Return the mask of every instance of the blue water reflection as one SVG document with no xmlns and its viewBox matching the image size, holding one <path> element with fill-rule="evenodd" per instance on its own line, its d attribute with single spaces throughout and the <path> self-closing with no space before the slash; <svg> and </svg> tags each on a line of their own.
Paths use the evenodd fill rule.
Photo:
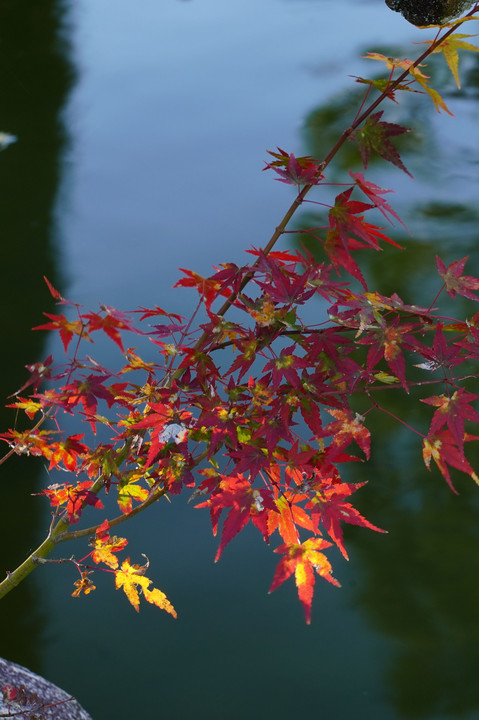
<svg viewBox="0 0 479 720">
<path fill-rule="evenodd" d="M 192 0 L 145 0 L 139 5 L 123 0 L 80 1 L 69 9 L 71 48 L 67 54 L 76 67 L 78 79 L 61 116 L 71 142 L 62 151 L 62 191 L 55 205 L 58 271 L 64 295 L 91 308 L 101 302 L 125 309 L 156 304 L 187 315 L 194 307 L 195 297 L 186 290 L 170 292 L 181 265 L 206 273 L 221 261 L 244 262 L 243 248 L 263 245 L 288 205 L 292 191 L 261 172 L 267 149 L 278 145 L 296 153 L 311 152 L 307 118 L 355 85 L 348 75 L 373 73 L 372 64 L 358 58 L 364 51 L 421 41 L 426 37 L 378 0 Z M 417 602 L 423 610 L 413 627 L 416 634 L 425 616 L 444 618 L 447 648 L 408 634 L 400 600 L 409 596 L 409 576 L 401 565 L 401 583 L 392 580 L 391 556 L 399 538 L 421 538 L 423 494 L 413 495 L 424 480 L 420 474 L 403 487 L 396 478 L 400 464 L 418 462 L 410 446 L 399 440 L 387 456 L 378 455 L 358 476 L 371 481 L 364 493 L 364 510 L 373 522 L 393 530 L 387 538 L 356 528 L 348 534 L 351 564 L 336 556 L 335 572 L 343 586 L 340 590 L 320 584 L 313 608 L 313 626 L 306 628 L 293 584 L 267 596 L 276 561 L 256 533 L 247 531 L 228 547 L 218 565 L 213 563 L 217 540 L 212 538 L 207 514 L 175 501 L 134 520 L 128 529 L 132 559 L 147 551 L 155 581 L 167 593 L 180 614 L 177 621 L 148 606 L 138 616 L 106 579 L 99 578 L 97 591 L 81 600 L 68 597 L 73 574 L 67 567 L 41 568 L 28 586 L 40 596 L 45 617 L 41 635 L 33 640 L 40 655 L 35 668 L 76 695 L 97 720 L 137 718 L 276 718 L 282 720 L 305 714 L 326 720 L 396 720 L 407 716 L 428 720 L 479 719 L 479 702 L 473 690 L 468 698 L 451 673 L 451 661 L 470 678 L 478 657 L 467 651 L 467 628 L 454 624 L 442 605 L 448 601 L 444 588 L 422 576 Z M 439 197 L 435 178 L 412 157 L 417 185 L 393 169 L 373 179 L 397 191 L 398 210 L 416 200 L 459 203 L 477 192 L 477 98 L 470 84 L 470 98 L 447 97 L 457 119 L 424 117 L 441 136 L 440 147 L 459 137 Z M 437 477 L 428 477 L 427 501 L 443 506 L 436 521 L 447 530 L 449 503 L 456 502 Z M 418 681 L 424 669 L 422 653 L 440 654 L 441 671 L 432 664 L 424 699 Z M 478 548 L 475 530 L 462 534 L 457 514 L 453 523 L 458 561 L 461 541 Z M 414 234 L 424 237 L 431 230 L 426 212 L 407 221 Z M 463 510 L 467 525 L 474 525 L 475 497 L 466 491 Z M 413 548 L 409 548 L 412 572 L 427 575 L 430 565 L 417 563 Z M 108 344 L 100 360 L 106 365 L 116 357 Z M 416 512 L 408 515 L 402 504 L 406 496 Z M 392 613 L 402 619 L 393 629 L 387 619 Z M 431 236 L 424 242 L 434 255 Z M 466 254 L 462 237 L 454 240 Z M 471 624 L 474 612 L 463 613 Z"/>
</svg>

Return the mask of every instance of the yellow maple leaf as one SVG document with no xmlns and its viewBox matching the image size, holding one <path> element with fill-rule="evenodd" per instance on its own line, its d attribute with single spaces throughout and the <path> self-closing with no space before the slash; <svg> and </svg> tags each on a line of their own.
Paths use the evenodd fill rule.
<svg viewBox="0 0 479 720">
<path fill-rule="evenodd" d="M 476 52 L 479 52 L 479 47 L 475 46 L 470 43 L 462 41 L 462 38 L 476 37 L 478 35 L 463 34 L 457 33 L 450 36 L 437 47 L 433 51 L 433 53 L 438 53 L 442 52 L 456 82 L 457 87 L 461 88 L 458 72 L 459 55 L 458 54 L 457 49 L 464 49 Z"/>
<path fill-rule="evenodd" d="M 177 614 L 173 606 L 169 601 L 164 593 L 160 590 L 156 588 L 150 591 L 144 587 L 143 592 L 144 596 L 147 601 L 155 605 L 169 613 L 176 618 Z"/>
<path fill-rule="evenodd" d="M 115 573 L 115 584 L 117 589 L 122 587 L 129 601 L 138 613 L 139 610 L 139 595 L 137 587 L 147 588 L 151 581 L 143 574 L 145 568 L 138 565 L 131 565 L 129 557 L 121 564 L 121 569 Z"/>
<path fill-rule="evenodd" d="M 445 102 L 438 92 L 428 85 L 429 77 L 419 69 L 425 65 L 414 66 L 413 61 L 406 59 L 402 60 L 395 58 L 385 56 L 379 53 L 367 53 L 364 57 L 367 59 L 379 60 L 385 63 L 387 68 L 391 70 L 398 68 L 408 71 L 430 96 L 433 101 L 437 111 L 443 110 L 452 116 L 454 115 L 448 108 Z M 441 45 L 432 52 L 442 52 Z"/>
<path fill-rule="evenodd" d="M 146 370 L 150 372 L 154 369 L 155 363 L 151 362 L 150 363 L 146 362 L 138 355 L 134 352 L 135 348 L 128 348 L 126 352 L 126 357 L 129 363 L 119 372 L 122 374 L 134 370 L 141 369 Z"/>
<path fill-rule="evenodd" d="M 411 68 L 409 72 L 412 74 L 415 79 L 424 89 L 429 95 L 433 101 L 434 104 L 437 111 L 440 112 L 440 108 L 449 114 L 449 115 L 454 116 L 452 112 L 448 108 L 445 102 L 441 96 L 438 92 L 428 85 L 428 77 L 418 70 L 417 66 L 416 68 Z"/>
<path fill-rule="evenodd" d="M 139 609 L 139 589 L 142 593 L 147 601 L 158 606 L 166 611 L 176 618 L 177 616 L 175 609 L 168 600 L 165 594 L 155 588 L 149 591 L 148 587 L 152 581 L 144 575 L 149 563 L 143 566 L 135 565 L 131 565 L 129 557 L 121 564 L 121 570 L 116 571 L 115 576 L 115 584 L 117 589 L 122 588 L 130 602 L 138 613 Z"/>
<path fill-rule="evenodd" d="M 128 514 L 132 509 L 133 505 L 132 501 L 133 499 L 141 502 L 145 501 L 149 495 L 149 491 L 145 488 L 133 483 L 129 483 L 122 486 L 118 491 L 118 496 L 117 501 L 120 509 L 123 514 Z"/>
</svg>

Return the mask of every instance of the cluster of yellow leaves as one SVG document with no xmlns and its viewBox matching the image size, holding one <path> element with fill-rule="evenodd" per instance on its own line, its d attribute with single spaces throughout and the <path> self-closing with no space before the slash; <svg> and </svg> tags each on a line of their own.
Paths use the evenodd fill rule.
<svg viewBox="0 0 479 720">
<path fill-rule="evenodd" d="M 157 588 L 149 589 L 152 582 L 145 574 L 148 567 L 148 562 L 143 566 L 130 563 L 130 557 L 123 561 L 119 570 L 119 560 L 115 554 L 126 547 L 128 541 L 124 538 L 114 536 L 110 537 L 108 524 L 106 520 L 97 530 L 96 536 L 92 541 L 93 549 L 91 556 L 95 563 L 103 563 L 115 572 L 115 584 L 117 589 L 122 588 L 130 602 L 138 613 L 139 609 L 140 591 L 148 602 L 153 604 L 169 613 L 176 618 L 177 613 L 165 594 Z M 82 591 L 87 593 L 95 587 L 91 585 L 86 585 L 83 579 L 74 584 L 77 588 L 73 595 L 79 595 Z"/>
<path fill-rule="evenodd" d="M 414 67 L 413 61 L 406 59 L 401 60 L 396 58 L 387 57 L 379 53 L 367 53 L 366 58 L 377 60 L 384 62 L 389 70 L 393 71 L 396 69 L 407 70 L 429 95 L 434 103 L 435 107 L 438 112 L 442 109 L 449 114 L 453 115 L 447 106 L 441 95 L 428 84 L 430 78 L 421 71 L 419 66 Z M 469 43 L 464 41 L 464 38 L 476 37 L 476 35 L 471 35 L 456 33 L 449 36 L 436 47 L 431 53 L 442 53 L 454 78 L 458 88 L 461 88 L 458 71 L 459 58 L 458 49 L 463 49 L 471 51 L 478 52 L 479 48 Z M 430 45 L 435 41 L 425 41 L 424 44 Z"/>
<path fill-rule="evenodd" d="M 445 102 L 438 92 L 428 85 L 429 76 L 425 75 L 419 68 L 419 66 L 414 66 L 413 61 L 406 59 L 402 60 L 395 58 L 385 56 L 379 53 L 368 53 L 364 57 L 367 59 L 379 60 L 385 63 L 387 68 L 392 71 L 397 68 L 408 71 L 414 78 L 427 92 L 433 101 L 438 112 L 442 109 L 449 114 L 453 115 L 448 108 Z M 437 52 L 441 51 L 438 47 Z"/>
<path fill-rule="evenodd" d="M 459 58 L 457 50 L 460 49 L 465 49 L 475 52 L 479 51 L 478 47 L 463 41 L 463 38 L 477 37 L 477 35 L 458 34 L 452 35 L 442 42 L 438 47 L 433 50 L 433 53 L 442 53 L 455 80 L 457 87 L 461 87 L 459 78 L 458 69 Z"/>
</svg>

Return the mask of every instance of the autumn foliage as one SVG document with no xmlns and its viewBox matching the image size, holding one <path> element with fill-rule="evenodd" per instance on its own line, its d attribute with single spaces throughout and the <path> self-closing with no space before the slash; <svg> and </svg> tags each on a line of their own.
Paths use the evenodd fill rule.
<svg viewBox="0 0 479 720">
<path fill-rule="evenodd" d="M 48 283 L 60 309 L 35 329 L 58 332 L 67 357 L 60 364 L 51 357 L 28 367 L 29 377 L 8 405 L 27 415 L 29 430 L 13 428 L 0 434 L 9 447 L 5 459 L 14 453 L 44 457 L 49 468 L 67 471 L 69 480 L 45 487 L 41 493 L 52 508 L 53 521 L 46 541 L 27 559 L 33 570 L 62 542 L 75 538 L 89 538 L 90 549 L 82 559 L 68 558 L 79 570 L 73 595 L 88 594 L 95 589 L 92 574 L 100 568 L 111 575 L 137 611 L 142 598 L 177 617 L 175 610 L 162 591 L 151 587 L 147 559 L 142 566 L 123 556 L 128 539 L 114 535 L 112 529 L 165 497 L 185 496 L 194 507 L 209 510 L 213 533 L 219 537 L 216 561 L 239 532 L 251 523 L 279 557 L 270 592 L 294 575 L 299 597 L 309 624 L 316 576 L 338 586 L 327 552 L 333 545 L 348 559 L 343 533 L 344 523 L 383 533 L 379 518 L 365 519 L 355 507 L 355 494 L 365 483 L 354 483 L 344 469 L 369 460 L 372 440 L 367 417 L 372 413 L 391 413 L 387 406 L 388 392 L 408 393 L 411 405 L 422 403 L 430 408 L 430 426 L 425 432 L 410 427 L 427 468 L 435 466 L 454 492 L 452 470 L 479 480 L 467 457 L 467 444 L 478 440 L 468 426 L 479 421 L 475 407 L 479 396 L 467 389 L 472 365 L 479 358 L 479 311 L 464 319 L 445 318 L 439 307 L 441 296 L 462 296 L 477 304 L 479 280 L 466 274 L 466 257 L 447 265 L 437 258 L 437 293 L 426 308 L 407 303 L 396 294 L 386 297 L 368 286 L 362 267 L 363 250 L 405 252 L 391 238 L 389 227 L 402 221 L 385 197 L 390 192 L 368 180 L 363 172 L 350 172 L 327 212 L 327 225 L 300 231 L 315 242 L 315 252 L 277 248 L 293 215 L 310 192 L 320 193 L 328 183 L 328 165 L 347 140 L 356 143 L 366 173 L 372 153 L 407 172 L 393 139 L 409 130 L 386 120 L 387 110 L 376 110 L 406 91 L 422 92 L 431 98 L 437 111 L 451 112 L 424 71 L 426 56 L 442 51 L 459 87 L 458 50 L 477 51 L 457 30 L 458 20 L 441 30 L 416 62 L 370 53 L 366 57 L 385 64 L 387 74 L 380 80 L 356 79 L 367 86 L 364 105 L 326 158 L 298 157 L 277 147 L 265 168 L 297 190 L 293 203 L 264 249 L 249 249 L 243 266 L 225 262 L 207 278 L 185 268 L 175 287 L 196 289 L 199 305 L 190 319 L 154 306 L 126 313 L 104 306 L 94 313 L 66 300 Z M 97 334 L 104 335 L 119 349 L 120 369 L 106 369 L 90 356 Z M 85 431 L 68 436 L 61 428 L 64 416 L 75 416 L 85 424 Z M 26 575 L 13 572 L 0 585 L 0 596 L 12 589 Z M 114 494 L 119 509 L 107 519 L 101 495 Z M 361 413 L 356 409 L 356 397 L 362 397 Z"/>
</svg>

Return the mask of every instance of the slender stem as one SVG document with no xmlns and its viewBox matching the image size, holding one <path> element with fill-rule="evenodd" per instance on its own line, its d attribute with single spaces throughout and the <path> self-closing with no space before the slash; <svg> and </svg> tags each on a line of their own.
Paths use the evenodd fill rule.
<svg viewBox="0 0 479 720">
<path fill-rule="evenodd" d="M 419 436 L 423 438 L 425 437 L 424 434 L 417 430 L 412 426 L 400 418 L 390 411 L 380 405 L 370 397 L 372 404 L 376 409 L 388 415 L 400 424 L 401 424 Z"/>
</svg>

